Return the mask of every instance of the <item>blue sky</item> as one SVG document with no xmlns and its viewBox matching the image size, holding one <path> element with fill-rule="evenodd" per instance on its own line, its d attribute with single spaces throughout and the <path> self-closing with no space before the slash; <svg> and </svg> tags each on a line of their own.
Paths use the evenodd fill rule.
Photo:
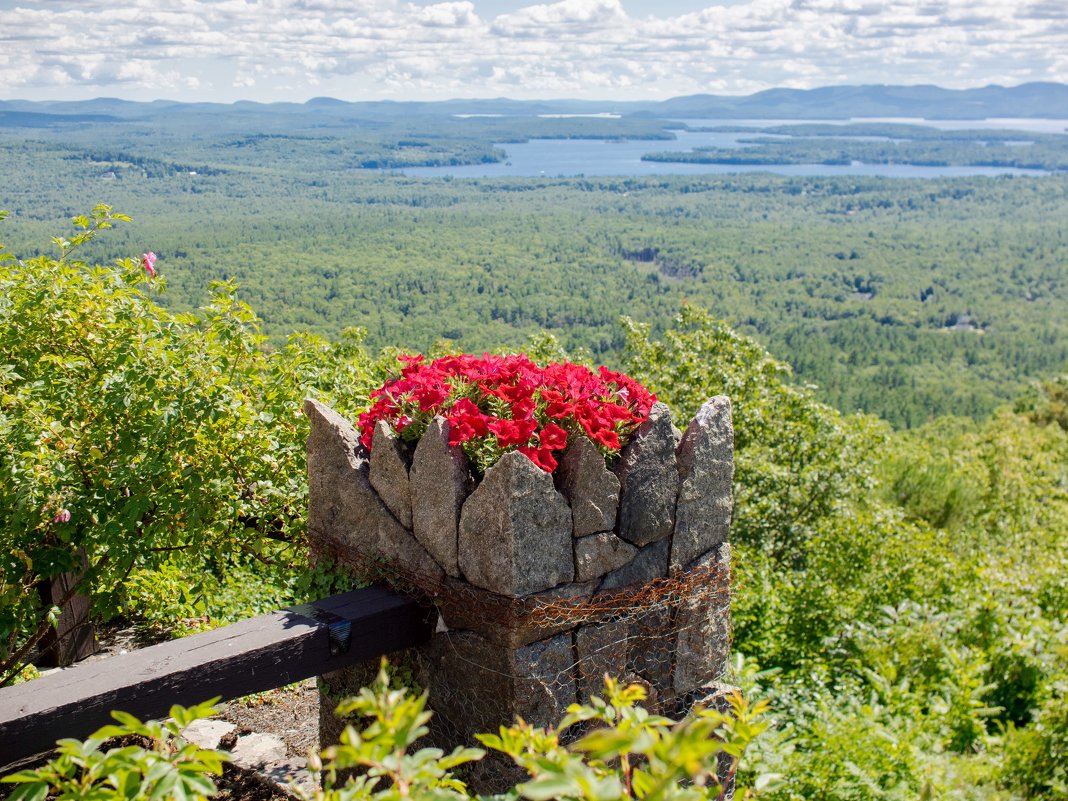
<svg viewBox="0 0 1068 801">
<path fill-rule="evenodd" d="M 745 94 L 779 85 L 800 88 L 850 83 L 928 83 L 957 88 L 1042 80 L 1068 82 L 1068 2 L 1064 0 L 560 0 L 542 3 L 517 0 L 133 0 L 0 0 L 0 98 L 67 99 L 113 96 L 135 99 L 300 101 L 326 95 L 351 100 L 473 97 L 643 99 L 698 93 Z"/>
</svg>

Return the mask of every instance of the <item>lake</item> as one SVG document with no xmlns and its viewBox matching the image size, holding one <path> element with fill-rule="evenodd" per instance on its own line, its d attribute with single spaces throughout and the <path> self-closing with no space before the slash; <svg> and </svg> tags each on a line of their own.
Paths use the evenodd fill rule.
<svg viewBox="0 0 1068 801">
<path fill-rule="evenodd" d="M 892 164 L 806 165 L 734 165 L 643 162 L 641 155 L 656 151 L 687 151 L 698 147 L 734 145 L 749 134 L 678 131 L 676 141 L 643 140 L 619 141 L 568 139 L 538 139 L 516 144 L 498 144 L 508 155 L 507 162 L 474 165 L 406 168 L 396 171 L 408 176 L 471 178 L 684 175 L 732 174 L 748 172 L 761 172 L 792 176 L 882 176 L 908 178 L 931 178 L 964 176 L 1045 175 L 1045 171 L 989 167 L 935 167 Z M 949 121 L 880 118 L 847 120 L 680 120 L 691 126 L 745 125 L 754 127 L 806 123 L 890 122 L 916 124 L 949 129 L 1006 129 L 1063 134 L 1068 126 L 1068 120 L 1017 120 Z"/>
</svg>

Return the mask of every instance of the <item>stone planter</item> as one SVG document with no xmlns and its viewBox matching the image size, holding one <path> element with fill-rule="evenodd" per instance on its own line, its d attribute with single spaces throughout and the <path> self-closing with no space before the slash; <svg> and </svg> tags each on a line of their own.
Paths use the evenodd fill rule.
<svg viewBox="0 0 1068 801">
<path fill-rule="evenodd" d="M 408 448 L 380 421 L 369 455 L 352 424 L 319 402 L 308 400 L 305 409 L 313 425 L 309 442 L 309 538 L 313 559 L 345 563 L 427 599 L 441 614 L 434 640 L 408 656 L 416 678 L 428 691 L 435 714 L 432 737 L 445 747 L 469 740 L 473 732 L 492 731 L 520 716 L 536 725 L 553 725 L 570 705 L 600 691 L 605 674 L 646 685 L 652 708 L 671 715 L 680 712 L 726 671 L 730 623 L 730 555 L 728 536 L 732 508 L 733 434 L 727 397 L 709 399 L 682 433 L 673 426 L 667 406 L 658 402 L 610 470 L 593 443 L 583 437 L 572 443 L 552 476 L 515 451 L 505 455 L 476 482 L 459 447 L 449 447 L 446 421 L 437 417 L 414 449 Z M 330 699 L 350 692 L 373 675 L 371 667 L 323 678 Z M 491 789 L 510 780 L 507 767 L 490 761 L 476 768 L 475 785 Z M 324 720 L 324 740 L 338 727 Z"/>
</svg>

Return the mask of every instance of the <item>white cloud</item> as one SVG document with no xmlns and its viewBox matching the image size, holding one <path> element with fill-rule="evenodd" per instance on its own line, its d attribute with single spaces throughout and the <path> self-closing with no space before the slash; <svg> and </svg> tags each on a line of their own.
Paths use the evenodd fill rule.
<svg viewBox="0 0 1068 801">
<path fill-rule="evenodd" d="M 609 98 L 662 97 L 703 91 L 744 93 L 777 85 L 807 87 L 832 83 L 936 83 L 953 87 L 1068 78 L 1068 14 L 1061 0 L 749 0 L 674 16 L 639 12 L 634 0 L 569 0 L 532 4 L 494 18 L 479 14 L 479 0 L 459 0 L 422 4 L 400 0 L 133 0 L 117 8 L 106 0 L 0 0 L 0 92 L 9 97 L 66 97 L 116 93 L 145 100 L 165 90 L 176 99 L 301 99 L 327 91 L 343 98 L 477 96 L 540 97 L 563 94 Z"/>
<path fill-rule="evenodd" d="M 530 6 L 513 13 L 498 17 L 493 26 L 495 31 L 506 36 L 518 31 L 539 31 L 543 36 L 565 33 L 569 28 L 580 32 L 597 32 L 627 23 L 627 16 L 618 0 L 561 0 L 557 3 Z"/>
<path fill-rule="evenodd" d="M 422 8 L 416 14 L 416 19 L 423 25 L 435 27 L 461 27 L 480 24 L 473 2 L 450 2 L 440 3 Z"/>
</svg>

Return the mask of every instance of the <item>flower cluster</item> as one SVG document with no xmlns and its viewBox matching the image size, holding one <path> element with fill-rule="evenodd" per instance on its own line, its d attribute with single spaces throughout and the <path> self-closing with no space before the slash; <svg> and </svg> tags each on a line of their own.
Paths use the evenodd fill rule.
<svg viewBox="0 0 1068 801">
<path fill-rule="evenodd" d="M 524 355 L 493 356 L 492 354 L 448 356 L 426 363 L 422 355 L 398 357 L 405 364 L 399 375 L 372 393 L 373 406 L 359 418 L 362 442 L 370 448 L 376 422 L 384 419 L 406 441 L 418 440 L 436 414 L 444 416 L 449 424 L 449 444 L 462 446 L 477 468 L 483 471 L 507 450 L 519 450 L 545 471 L 552 472 L 570 437 L 585 434 L 607 454 L 618 452 L 634 429 L 645 419 L 656 398 L 645 387 L 624 374 L 601 367 L 596 374 L 582 365 L 565 362 L 539 366 Z"/>
<path fill-rule="evenodd" d="M 142 255 L 141 263 L 147 275 L 152 278 L 156 277 L 157 274 L 154 265 L 158 258 L 154 252 L 147 252 Z"/>
</svg>

